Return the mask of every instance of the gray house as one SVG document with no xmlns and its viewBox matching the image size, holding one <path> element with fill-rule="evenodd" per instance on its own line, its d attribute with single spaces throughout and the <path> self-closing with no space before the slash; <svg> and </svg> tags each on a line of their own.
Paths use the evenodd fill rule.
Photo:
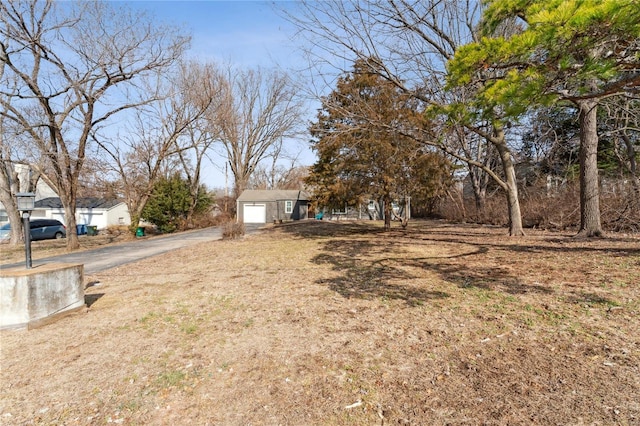
<svg viewBox="0 0 640 426">
<path fill-rule="evenodd" d="M 237 198 L 237 221 L 243 223 L 263 223 L 307 219 L 309 208 L 309 196 L 306 192 L 297 190 L 246 190 Z"/>
</svg>

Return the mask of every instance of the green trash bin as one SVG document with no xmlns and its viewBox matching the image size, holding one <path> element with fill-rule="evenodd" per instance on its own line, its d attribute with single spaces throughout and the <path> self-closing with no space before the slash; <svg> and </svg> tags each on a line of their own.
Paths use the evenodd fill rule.
<svg viewBox="0 0 640 426">
<path fill-rule="evenodd" d="M 145 236 L 145 228 L 143 227 L 137 227 L 136 232 L 136 237 L 141 237 Z"/>
<path fill-rule="evenodd" d="M 89 236 L 95 236 L 98 234 L 97 227 L 98 226 L 87 226 L 86 228 L 88 237 Z"/>
</svg>

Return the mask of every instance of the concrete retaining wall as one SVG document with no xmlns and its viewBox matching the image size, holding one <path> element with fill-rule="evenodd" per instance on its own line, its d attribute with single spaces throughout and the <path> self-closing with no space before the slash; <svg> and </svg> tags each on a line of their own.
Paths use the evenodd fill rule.
<svg viewBox="0 0 640 426">
<path fill-rule="evenodd" d="M 66 264 L 58 263 L 41 265 L 31 269 L 21 268 L 4 269 L 0 271 L 0 329 L 15 328 L 23 328 L 36 325 L 45 320 L 83 307 L 85 303 L 84 298 L 83 264 Z"/>
</svg>

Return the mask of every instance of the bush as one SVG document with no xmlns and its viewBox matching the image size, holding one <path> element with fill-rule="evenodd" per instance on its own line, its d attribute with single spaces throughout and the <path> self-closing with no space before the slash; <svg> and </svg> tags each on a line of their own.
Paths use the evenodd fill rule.
<svg viewBox="0 0 640 426">
<path fill-rule="evenodd" d="M 545 229 L 570 230 L 569 229 L 577 230 L 580 225 L 580 191 L 578 182 L 571 182 L 554 191 L 548 191 L 545 184 L 543 183 L 521 190 L 521 207 L 524 226 Z"/>
<path fill-rule="evenodd" d="M 245 229 L 243 223 L 239 223 L 232 221 L 227 221 L 222 226 L 222 235 L 223 239 L 235 239 L 240 237 L 245 234 Z"/>
<path fill-rule="evenodd" d="M 107 228 L 104 232 L 105 234 L 113 236 L 119 236 L 125 234 L 129 234 L 129 230 L 127 225 L 111 225 L 107 227 Z"/>
<path fill-rule="evenodd" d="M 213 217 L 212 218 L 212 226 L 222 226 L 227 223 L 230 222 L 234 222 L 235 220 L 233 216 L 227 213 L 223 212 Z"/>
<path fill-rule="evenodd" d="M 209 211 L 205 212 L 196 214 L 192 217 L 191 222 L 186 225 L 184 229 L 199 229 L 217 226 L 221 223 L 217 218 L 219 216 L 215 216 Z"/>
<path fill-rule="evenodd" d="M 523 224 L 524 228 L 533 228 L 563 230 L 577 230 L 580 225 L 580 190 L 579 183 L 574 181 L 552 190 L 547 189 L 544 181 L 520 190 L 520 202 Z M 630 187 L 616 188 L 603 187 L 600 194 L 601 221 L 604 231 L 625 232 L 640 232 L 640 206 Z M 466 198 L 462 207 L 459 197 L 452 197 L 448 199 L 443 199 L 438 207 L 437 212 L 440 217 L 455 222 L 471 222 L 503 226 L 508 226 L 508 219 L 504 192 L 498 191 L 487 197 L 483 211 L 477 211 L 472 198 Z"/>
<path fill-rule="evenodd" d="M 171 233 L 180 230 L 187 229 L 187 225 L 192 218 L 191 214 L 196 215 L 206 213 L 212 203 L 210 195 L 204 190 L 200 191 L 196 200 L 195 210 L 191 211 L 194 200 L 188 182 L 178 174 L 176 174 L 168 178 L 160 179 L 155 185 L 152 194 L 144 208 L 141 216 L 146 220 L 156 225 L 159 231 L 163 233 Z"/>
</svg>

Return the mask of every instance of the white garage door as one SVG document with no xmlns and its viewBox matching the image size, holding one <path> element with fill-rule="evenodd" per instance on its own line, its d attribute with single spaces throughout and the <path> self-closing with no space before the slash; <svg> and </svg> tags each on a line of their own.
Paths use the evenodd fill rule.
<svg viewBox="0 0 640 426">
<path fill-rule="evenodd" d="M 266 223 L 266 205 L 244 205 L 243 212 L 244 223 Z"/>
</svg>

